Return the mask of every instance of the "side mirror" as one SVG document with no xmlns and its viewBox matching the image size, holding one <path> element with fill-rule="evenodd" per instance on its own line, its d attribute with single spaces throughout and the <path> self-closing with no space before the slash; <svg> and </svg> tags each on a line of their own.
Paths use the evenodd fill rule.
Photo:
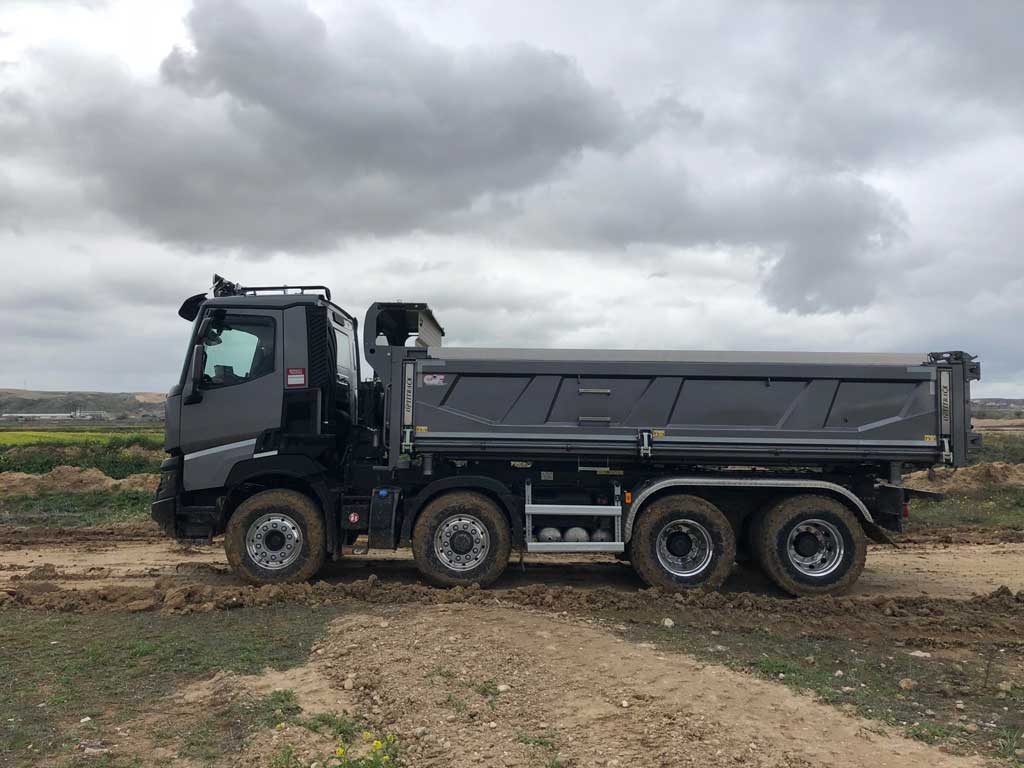
<svg viewBox="0 0 1024 768">
<path fill-rule="evenodd" d="M 202 395 L 198 387 L 203 375 L 204 365 L 204 350 L 202 342 L 194 346 L 191 359 L 190 372 L 190 383 L 188 393 L 183 401 L 183 405 L 191 405 L 202 401 Z"/>
</svg>

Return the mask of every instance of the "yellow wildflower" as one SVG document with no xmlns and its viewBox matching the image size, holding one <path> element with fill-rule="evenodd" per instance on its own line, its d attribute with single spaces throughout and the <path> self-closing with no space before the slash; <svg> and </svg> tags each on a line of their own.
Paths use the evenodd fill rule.
<svg viewBox="0 0 1024 768">
<path fill-rule="evenodd" d="M 281 722 L 277 723 L 276 728 L 278 730 L 282 730 L 286 727 L 284 722 Z"/>
<path fill-rule="evenodd" d="M 372 747 L 374 751 L 379 751 L 383 746 L 382 742 L 379 740 L 374 740 L 372 744 Z"/>
<path fill-rule="evenodd" d="M 345 750 L 344 746 L 340 745 L 339 745 L 336 750 L 335 755 L 338 757 L 343 757 L 345 754 Z"/>
<path fill-rule="evenodd" d="M 394 734 L 388 734 L 386 738 L 387 742 L 390 743 L 394 743 L 395 739 L 396 738 Z"/>
<path fill-rule="evenodd" d="M 390 762 L 390 757 L 386 755 L 384 755 L 382 759 L 383 764 L 384 763 L 386 763 Z"/>
<path fill-rule="evenodd" d="M 372 738 L 372 734 L 368 731 L 363 731 L 362 735 L 364 739 L 368 740 Z"/>
</svg>

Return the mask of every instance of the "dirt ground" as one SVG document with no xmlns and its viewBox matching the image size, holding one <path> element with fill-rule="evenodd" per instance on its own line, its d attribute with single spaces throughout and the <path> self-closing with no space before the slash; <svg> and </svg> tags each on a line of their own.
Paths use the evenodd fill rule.
<svg viewBox="0 0 1024 768">
<path fill-rule="evenodd" d="M 953 756 L 873 720 L 715 662 L 629 634 L 628 627 L 672 627 L 682 636 L 708 630 L 730 644 L 746 634 L 768 632 L 787 637 L 834 637 L 896 648 L 925 648 L 960 660 L 993 643 L 1016 650 L 1024 633 L 1024 542 L 969 543 L 935 536 L 895 548 L 872 545 L 865 573 L 850 597 L 795 600 L 783 597 L 755 570 L 739 566 L 721 593 L 668 595 L 644 588 L 629 566 L 606 556 L 584 556 L 570 563 L 537 556 L 512 565 L 494 589 L 438 590 L 422 586 L 409 556 L 354 558 L 330 565 L 317 583 L 257 588 L 245 586 L 229 573 L 220 546 L 182 546 L 165 538 L 148 523 L 103 528 L 0 530 L 0 603 L 42 610 L 202 613 L 238 607 L 303 603 L 346 606 L 302 667 L 249 678 L 220 673 L 178 691 L 137 720 L 104 735 L 95 748 L 110 757 L 146 756 L 141 765 L 273 765 L 269 758 L 287 747 L 303 767 L 333 750 L 337 740 L 289 722 L 261 730 L 245 744 L 243 752 L 206 763 L 179 758 L 176 746 L 152 738 L 199 711 L 215 711 L 246 695 L 288 688 L 307 714 L 355 712 L 374 733 L 395 733 L 405 766 L 710 766 L 982 766 L 980 758 Z M 960 714 L 948 700 L 950 722 Z"/>
<path fill-rule="evenodd" d="M 37 588 L 94 589 L 113 586 L 149 588 L 159 583 L 165 589 L 189 585 L 228 587 L 242 584 L 229 573 L 221 545 L 185 546 L 170 540 L 148 525 L 77 529 L 0 529 L 0 538 L 8 543 L 0 555 L 0 589 L 31 583 Z M 898 548 L 872 545 L 866 568 L 850 596 L 920 596 L 960 599 L 988 593 L 1004 585 L 1014 592 L 1024 590 L 1024 542 L 990 542 L 968 530 L 951 537 L 946 531 L 921 536 L 913 543 L 902 543 Z M 575 556 L 572 562 L 552 556 L 529 555 L 523 567 L 514 562 L 496 586 L 497 590 L 543 584 L 587 589 L 599 586 L 633 592 L 644 587 L 629 566 L 605 555 Z M 372 573 L 384 584 L 416 584 L 420 579 L 410 554 L 401 552 L 388 556 L 352 557 L 329 565 L 322 575 L 327 584 L 346 584 L 364 580 Z M 728 592 L 778 593 L 762 575 L 751 569 L 737 567 L 724 589 Z"/>
</svg>

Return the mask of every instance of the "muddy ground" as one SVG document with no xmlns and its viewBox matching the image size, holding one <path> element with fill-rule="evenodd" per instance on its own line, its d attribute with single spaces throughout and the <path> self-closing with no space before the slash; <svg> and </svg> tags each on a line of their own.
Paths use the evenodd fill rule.
<svg viewBox="0 0 1024 768">
<path fill-rule="evenodd" d="M 0 554 L 0 590 L 48 593 L 57 589 L 93 590 L 118 587 L 146 590 L 158 586 L 164 591 L 185 586 L 204 586 L 228 590 L 242 585 L 229 572 L 221 545 L 183 545 L 170 540 L 148 523 L 78 529 L 0 528 L 0 539 L 7 544 Z M 866 570 L 849 595 L 853 597 L 927 597 L 961 599 L 990 592 L 1004 585 L 1014 592 L 1024 590 L 1024 542 L 1015 530 L 945 529 L 907 534 L 897 547 L 871 544 Z M 609 555 L 547 556 L 527 555 L 521 566 L 515 559 L 492 592 L 539 585 L 593 589 L 600 587 L 631 593 L 644 588 L 631 567 Z M 328 565 L 321 575 L 323 587 L 339 587 L 364 581 L 372 573 L 381 585 L 397 587 L 421 582 L 410 553 L 373 554 L 372 558 L 352 556 Z M 738 566 L 722 591 L 726 593 L 752 593 L 765 596 L 782 596 L 756 569 Z"/>
<path fill-rule="evenodd" d="M 154 738 L 203 713 L 234 712 L 240 701 L 278 689 L 293 691 L 305 714 L 355 713 L 373 734 L 394 734 L 405 766 L 794 766 L 830 765 L 925 766 L 982 765 L 978 751 L 988 759 L 1017 760 L 1013 744 L 1003 750 L 999 735 L 1024 727 L 1020 699 L 996 700 L 995 683 L 1024 686 L 1024 544 L 989 532 L 931 531 L 897 547 L 871 546 L 866 572 L 849 597 L 795 600 L 782 596 L 756 570 L 739 566 L 721 593 L 670 596 L 644 588 L 628 565 L 605 556 L 584 556 L 569 562 L 533 556 L 512 565 L 493 589 L 438 590 L 423 586 L 409 556 L 351 558 L 330 565 L 314 584 L 256 588 L 243 585 L 228 572 L 221 546 L 182 546 L 166 539 L 149 523 L 80 529 L 0 529 L 0 604 L 37 611 L 199 614 L 240 608 L 303 604 L 339 607 L 340 612 L 303 667 L 248 678 L 221 673 L 187 686 L 134 720 L 80 742 L 75 752 L 125 765 L 322 766 L 339 739 L 283 716 L 279 727 L 258 729 L 235 754 L 190 758 L 175 739 Z M 928 682 L 927 703 L 911 702 L 951 732 L 936 747 L 905 736 L 917 711 L 864 720 L 853 704 L 837 707 L 734 668 L 727 655 L 743 638 L 808 644 L 813 653 L 835 654 L 819 672 L 838 696 L 856 697 L 859 683 L 834 677 L 848 667 L 845 652 L 812 650 L 836 638 L 891 654 L 876 659 L 943 658 L 954 666 L 997 652 L 1003 653 L 985 701 L 964 706 L 941 672 Z M 904 698 L 896 669 L 886 673 L 893 701 Z M 372 756 L 370 741 L 346 747 Z"/>
</svg>

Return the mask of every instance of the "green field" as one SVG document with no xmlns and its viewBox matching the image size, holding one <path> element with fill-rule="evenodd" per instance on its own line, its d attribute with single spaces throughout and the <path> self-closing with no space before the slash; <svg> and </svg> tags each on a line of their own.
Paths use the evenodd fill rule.
<svg viewBox="0 0 1024 768">
<path fill-rule="evenodd" d="M 160 463 L 164 458 L 162 433 L 146 432 L 101 432 L 13 431 L 0 433 L 0 472 L 9 471 L 42 474 L 62 465 L 97 469 L 117 480 L 133 474 L 158 472 Z"/>
<path fill-rule="evenodd" d="M 163 431 L 155 429 L 112 430 L 78 429 L 60 428 L 62 429 L 43 430 L 0 429 L 0 448 L 14 446 L 37 444 L 66 445 L 111 444 L 137 444 L 160 448 L 163 442 Z"/>
</svg>

